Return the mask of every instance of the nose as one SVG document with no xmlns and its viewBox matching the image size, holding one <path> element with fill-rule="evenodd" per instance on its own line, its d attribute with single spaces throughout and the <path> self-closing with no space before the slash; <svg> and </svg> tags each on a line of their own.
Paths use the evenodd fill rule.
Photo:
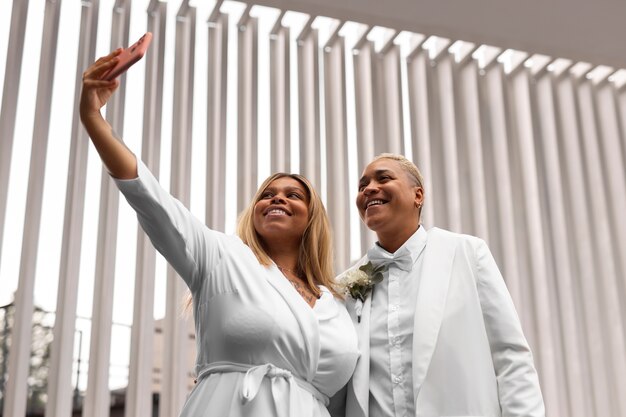
<svg viewBox="0 0 626 417">
<path fill-rule="evenodd" d="M 279 203 L 283 204 L 287 201 L 284 198 L 281 194 L 277 194 L 272 197 L 271 202 L 273 204 Z"/>
<path fill-rule="evenodd" d="M 376 182 L 372 181 L 365 186 L 362 191 L 363 195 L 368 196 L 373 194 L 377 192 L 378 190 L 378 186 Z"/>
</svg>

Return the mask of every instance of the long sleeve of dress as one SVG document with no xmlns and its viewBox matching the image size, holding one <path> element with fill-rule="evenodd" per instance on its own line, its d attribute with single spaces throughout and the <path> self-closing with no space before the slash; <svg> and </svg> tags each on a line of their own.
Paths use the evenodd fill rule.
<svg viewBox="0 0 626 417">
<path fill-rule="evenodd" d="M 138 159 L 138 178 L 127 180 L 115 179 L 116 184 L 131 206 L 136 211 L 139 222 L 157 250 L 161 253 L 185 281 L 192 291 L 197 287 L 201 278 L 209 272 L 201 269 L 216 265 L 220 257 L 220 245 L 215 232 L 209 229 L 201 222 L 179 201 L 162 188 L 156 179 L 144 164 Z"/>
<path fill-rule="evenodd" d="M 522 330 L 520 322 L 511 298 L 493 257 L 486 244 L 482 240 L 476 249 L 477 260 L 476 264 L 480 301 L 498 384 L 499 398 L 503 416 L 544 417 L 545 413 L 541 391 L 531 352 Z"/>
</svg>

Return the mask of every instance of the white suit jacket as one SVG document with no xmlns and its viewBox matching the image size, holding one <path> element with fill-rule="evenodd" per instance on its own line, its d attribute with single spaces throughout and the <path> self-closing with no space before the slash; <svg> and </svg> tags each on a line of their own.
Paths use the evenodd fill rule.
<svg viewBox="0 0 626 417">
<path fill-rule="evenodd" d="M 511 298 L 495 262 L 485 242 L 478 238 L 433 228 L 428 233 L 416 305 L 413 340 L 413 379 L 416 417 L 456 416 L 523 417 L 542 417 L 546 414 L 531 351 L 525 338 Z M 348 297 L 347 306 L 359 336 L 360 358 L 353 377 L 348 384 L 331 402 L 331 414 L 339 416 L 344 414 L 349 417 L 368 417 L 370 348 L 370 325 L 371 297 L 366 298 L 360 323 L 355 319 L 354 300 Z M 367 262 L 366 256 L 353 267 Z"/>
</svg>

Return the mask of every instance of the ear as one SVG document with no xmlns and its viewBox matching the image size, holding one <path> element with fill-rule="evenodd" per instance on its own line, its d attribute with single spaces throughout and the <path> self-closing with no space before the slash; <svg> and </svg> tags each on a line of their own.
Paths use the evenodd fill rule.
<svg viewBox="0 0 626 417">
<path fill-rule="evenodd" d="M 424 192 L 422 187 L 417 186 L 415 187 L 414 188 L 415 192 L 415 196 L 414 201 L 415 207 L 419 208 L 423 205 L 424 199 Z"/>
</svg>

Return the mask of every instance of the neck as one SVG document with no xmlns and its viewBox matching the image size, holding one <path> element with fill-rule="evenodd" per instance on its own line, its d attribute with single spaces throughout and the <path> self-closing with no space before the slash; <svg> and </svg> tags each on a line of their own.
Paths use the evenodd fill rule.
<svg viewBox="0 0 626 417">
<path fill-rule="evenodd" d="M 378 232 L 377 235 L 380 246 L 387 251 L 391 253 L 395 253 L 419 228 L 419 222 L 416 227 L 404 228 L 401 230 L 396 230 L 388 232 Z"/>
<path fill-rule="evenodd" d="M 294 250 L 288 247 L 289 248 L 284 248 L 272 250 L 267 249 L 267 253 L 277 266 L 293 271 L 297 271 L 298 261 L 298 249 Z"/>
</svg>

